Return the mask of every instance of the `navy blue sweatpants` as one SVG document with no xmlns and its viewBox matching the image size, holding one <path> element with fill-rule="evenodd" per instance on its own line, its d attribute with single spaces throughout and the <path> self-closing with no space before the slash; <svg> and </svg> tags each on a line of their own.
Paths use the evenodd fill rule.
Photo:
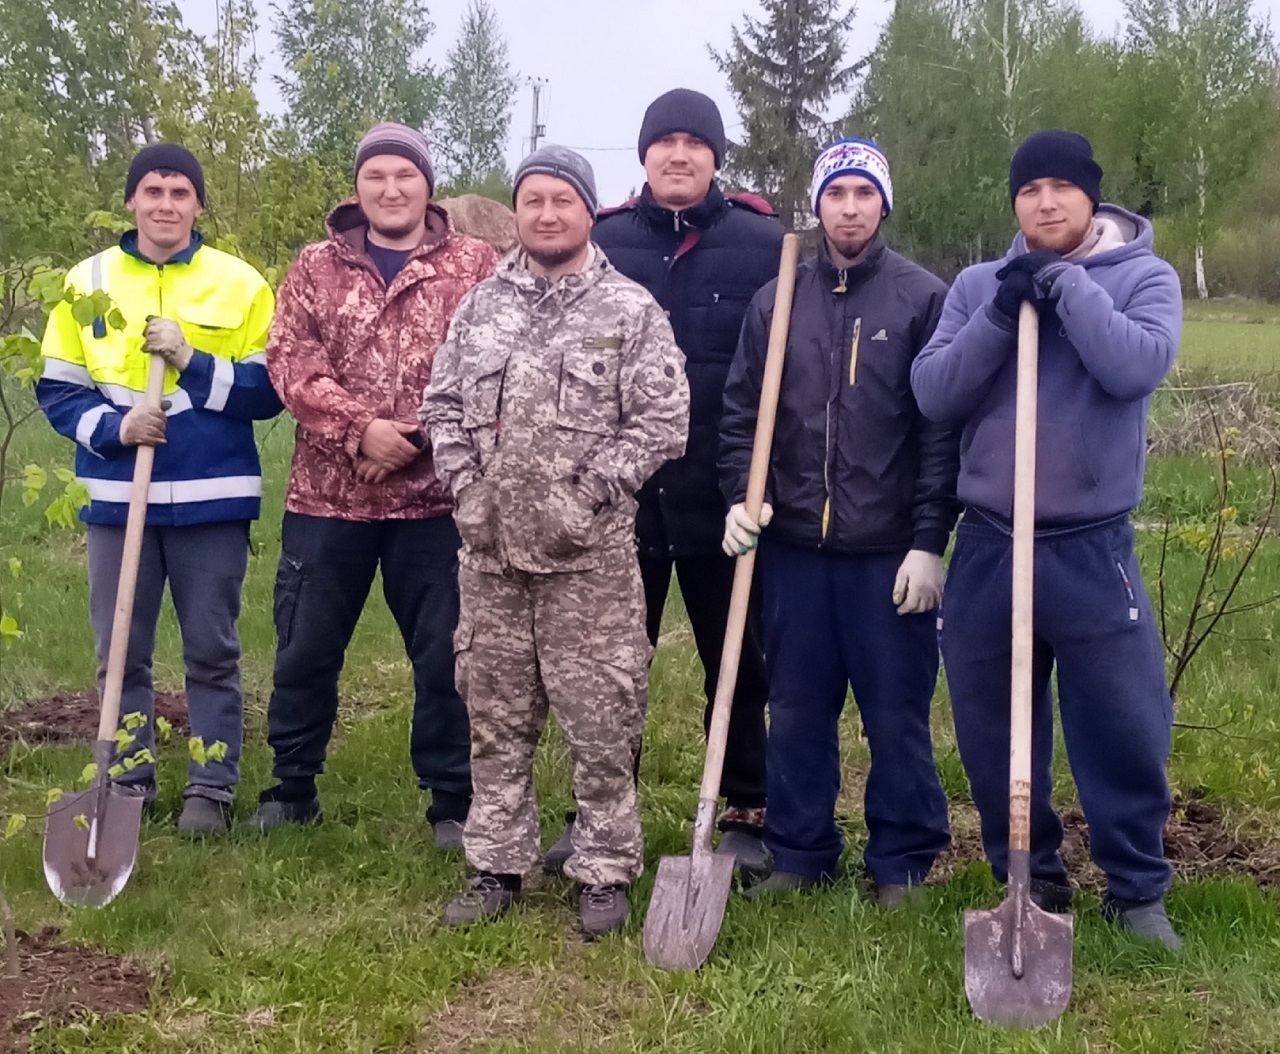
<svg viewBox="0 0 1280 1054">
<path fill-rule="evenodd" d="M 950 844 L 946 804 L 933 757 L 929 718 L 939 661 L 934 612 L 899 616 L 891 600 L 895 575 L 905 553 L 849 556 L 818 552 L 766 538 L 760 546 L 766 660 L 770 677 L 767 755 L 768 806 L 764 840 L 775 857 L 774 869 L 815 878 L 834 877 L 844 842 L 833 816 L 841 781 L 838 720 L 851 686 L 872 754 L 864 807 L 869 836 L 863 859 L 877 884 L 918 884 L 926 877 L 936 856 Z"/>
<path fill-rule="evenodd" d="M 1056 665 L 1060 714 L 1068 757 L 1088 824 L 1093 859 L 1107 874 L 1110 897 L 1143 902 L 1160 897 L 1169 888 L 1172 871 L 1163 854 L 1163 831 L 1171 806 L 1165 768 L 1171 745 L 1172 707 L 1166 681 L 1162 644 L 1134 551 L 1134 533 L 1126 515 L 1109 521 L 1080 528 L 1038 531 L 1035 540 L 1031 877 L 1061 883 L 1068 879 L 1060 855 L 1062 824 L 1050 802 L 1053 719 L 1049 674 Z M 998 880 L 1007 879 L 1012 540 L 1006 526 L 970 508 L 961 521 L 945 587 L 941 641 L 959 748 L 980 816 L 985 850 Z"/>
</svg>

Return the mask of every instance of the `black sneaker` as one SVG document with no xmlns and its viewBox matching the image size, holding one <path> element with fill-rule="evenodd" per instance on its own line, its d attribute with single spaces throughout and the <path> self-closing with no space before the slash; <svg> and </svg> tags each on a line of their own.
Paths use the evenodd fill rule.
<svg viewBox="0 0 1280 1054">
<path fill-rule="evenodd" d="M 503 875 L 481 871 L 469 881 L 467 890 L 447 904 L 443 913 L 443 924 L 450 926 L 470 925 L 481 921 L 499 918 L 521 900 L 521 878 L 515 875 Z"/>
<path fill-rule="evenodd" d="M 178 824 L 179 831 L 189 835 L 201 836 L 226 834 L 230 828 L 230 804 L 195 795 L 185 798 L 184 806 Z"/>
<path fill-rule="evenodd" d="M 249 825 L 263 831 L 286 825 L 309 825 L 321 823 L 322 816 L 313 780 L 284 780 L 281 784 L 263 791 L 259 797 L 259 807 L 249 821 Z"/>
<path fill-rule="evenodd" d="M 1029 884 L 1029 896 L 1033 903 L 1043 911 L 1054 914 L 1066 914 L 1071 912 L 1073 901 L 1073 888 L 1068 884 L 1058 883 L 1050 880 L 1032 878 Z"/>
<path fill-rule="evenodd" d="M 768 878 L 747 887 L 742 893 L 747 900 L 783 893 L 812 891 L 820 885 L 818 881 L 807 876 L 783 871 L 773 871 Z"/>
<path fill-rule="evenodd" d="M 627 887 L 621 884 L 589 884 L 582 887 L 580 898 L 581 927 L 584 935 L 589 939 L 595 939 L 620 928 L 626 923 L 630 910 Z"/>
<path fill-rule="evenodd" d="M 730 855 L 734 857 L 734 866 L 742 873 L 744 878 L 758 881 L 767 878 L 772 871 L 773 865 L 773 856 L 763 842 L 761 830 L 751 832 L 740 829 L 730 829 L 722 834 L 715 852 L 720 855 Z"/>
</svg>

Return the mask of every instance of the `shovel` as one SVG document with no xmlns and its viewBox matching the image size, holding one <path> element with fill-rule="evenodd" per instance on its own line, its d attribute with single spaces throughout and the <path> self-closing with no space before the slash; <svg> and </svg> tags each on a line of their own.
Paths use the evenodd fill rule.
<svg viewBox="0 0 1280 1054">
<path fill-rule="evenodd" d="M 697 970 L 708 957 L 720 930 L 732 883 L 734 857 L 714 854 L 712 840 L 729 723 L 747 616 L 756 552 L 754 547 L 737 559 L 711 722 L 690 857 L 664 856 L 660 861 L 644 927 L 644 951 L 647 961 L 668 970 Z M 758 523 L 767 479 L 779 391 L 788 335 L 798 253 L 798 237 L 788 233 L 784 239 L 745 501 L 747 514 Z"/>
<path fill-rule="evenodd" d="M 108 771 L 114 762 L 122 686 L 155 452 L 155 447 L 140 444 L 136 449 L 135 461 L 97 738 L 93 750 L 96 769 L 91 786 L 84 792 L 66 795 L 50 805 L 45 822 L 43 860 L 46 879 L 54 895 L 67 905 L 101 908 L 114 899 L 125 885 L 136 862 L 143 798 L 109 782 Z M 145 405 L 160 408 L 165 370 L 164 359 L 153 354 L 149 366 Z"/>
<path fill-rule="evenodd" d="M 1007 897 L 995 910 L 965 912 L 965 990 L 972 1009 L 980 1020 L 1006 1027 L 1038 1027 L 1050 1022 L 1064 1013 L 1071 994 L 1073 921 L 1071 915 L 1046 913 L 1030 900 L 1030 831 L 1032 674 L 1034 566 L 1033 561 L 1038 351 L 1038 316 L 1032 304 L 1023 302 L 1019 322 L 1013 519 L 1010 774 L 1010 807 Z"/>
</svg>

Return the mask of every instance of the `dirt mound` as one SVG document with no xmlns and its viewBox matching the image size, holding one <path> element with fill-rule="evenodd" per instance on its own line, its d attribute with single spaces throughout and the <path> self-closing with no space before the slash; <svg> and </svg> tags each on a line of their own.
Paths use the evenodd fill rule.
<svg viewBox="0 0 1280 1054">
<path fill-rule="evenodd" d="M 96 738 L 99 714 L 98 698 L 95 691 L 60 695 L 28 701 L 17 707 L 0 713 L 0 758 L 6 753 L 12 744 L 20 740 L 33 745 L 91 742 Z M 157 692 L 155 702 L 155 714 L 169 721 L 176 735 L 187 737 L 190 729 L 185 694 Z"/>
<path fill-rule="evenodd" d="M 138 963 L 88 947 L 58 944 L 59 929 L 50 926 L 34 936 L 18 931 L 20 974 L 18 978 L 0 977 L 0 1054 L 15 1054 L 27 1050 L 31 1033 L 41 1027 L 61 1027 L 85 1018 L 147 1011 L 154 978 Z"/>
<path fill-rule="evenodd" d="M 1195 792 L 1187 797 L 1176 796 L 1164 837 L 1164 850 L 1179 879 L 1192 880 L 1209 877 L 1239 876 L 1251 878 L 1261 888 L 1280 888 L 1280 842 L 1247 837 L 1228 829 L 1221 810 Z M 1091 860 L 1088 825 L 1082 812 L 1076 808 L 1063 811 L 1064 836 L 1061 853 L 1072 883 L 1101 894 L 1106 884 L 1105 874 Z M 942 876 L 984 857 L 973 807 L 953 805 L 953 847 L 939 863 Z"/>
</svg>

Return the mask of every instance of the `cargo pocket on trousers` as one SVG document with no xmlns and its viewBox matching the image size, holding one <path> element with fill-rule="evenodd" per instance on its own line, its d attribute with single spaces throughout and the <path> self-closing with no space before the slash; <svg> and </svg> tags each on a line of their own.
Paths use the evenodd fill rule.
<svg viewBox="0 0 1280 1054">
<path fill-rule="evenodd" d="M 467 620 L 461 618 L 454 633 L 455 687 L 460 697 L 467 703 L 472 646 L 475 632 L 474 624 Z"/>
<path fill-rule="evenodd" d="M 302 560 L 287 553 L 282 553 L 275 585 L 273 613 L 279 649 L 287 647 L 290 641 L 300 594 L 304 578 L 303 564 Z"/>
</svg>

